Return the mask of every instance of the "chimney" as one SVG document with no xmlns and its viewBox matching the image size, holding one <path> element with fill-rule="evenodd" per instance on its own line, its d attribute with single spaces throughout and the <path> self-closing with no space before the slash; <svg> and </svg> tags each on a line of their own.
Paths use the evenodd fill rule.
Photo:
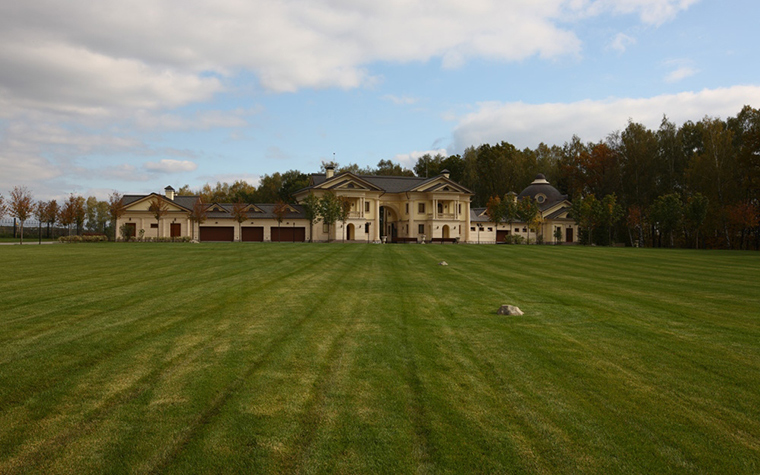
<svg viewBox="0 0 760 475">
<path fill-rule="evenodd" d="M 167 186 L 165 189 L 165 194 L 166 198 L 173 201 L 175 196 L 175 191 L 171 186 Z"/>
<path fill-rule="evenodd" d="M 447 169 L 443 169 L 440 174 L 444 176 L 445 178 L 449 179 L 450 177 L 450 171 Z"/>
<path fill-rule="evenodd" d="M 328 180 L 334 176 L 334 166 L 332 165 L 328 165 L 325 167 L 326 177 Z"/>
</svg>

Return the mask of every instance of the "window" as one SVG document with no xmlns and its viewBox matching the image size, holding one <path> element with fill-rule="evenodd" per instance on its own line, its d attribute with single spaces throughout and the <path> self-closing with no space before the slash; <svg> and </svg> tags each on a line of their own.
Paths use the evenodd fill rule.
<svg viewBox="0 0 760 475">
<path fill-rule="evenodd" d="M 150 227 L 155 229 L 158 228 L 158 223 L 152 223 L 151 222 Z"/>
<path fill-rule="evenodd" d="M 329 229 L 327 224 L 323 223 L 323 233 L 328 233 L 328 231 Z"/>
<path fill-rule="evenodd" d="M 418 233 L 420 234 L 424 234 L 425 232 L 425 226 L 424 224 L 420 224 L 419 226 L 418 224 Z"/>
<path fill-rule="evenodd" d="M 407 202 L 405 208 L 405 212 L 408 216 L 409 212 L 409 205 Z"/>
<path fill-rule="evenodd" d="M 462 214 L 461 213 L 462 211 L 461 207 L 462 205 L 460 204 L 462 203 L 458 204 L 458 213 Z"/>
<path fill-rule="evenodd" d="M 365 234 L 368 234 L 369 232 L 370 223 L 365 223 Z"/>
<path fill-rule="evenodd" d="M 544 202 L 546 198 L 543 194 L 538 194 L 536 197 L 536 201 L 540 204 Z"/>
<path fill-rule="evenodd" d="M 438 210 L 438 213 L 441 214 L 443 213 L 443 204 L 439 202 L 437 206 Z"/>
<path fill-rule="evenodd" d="M 419 203 L 418 206 L 418 213 L 422 214 L 425 213 L 425 203 Z"/>
<path fill-rule="evenodd" d="M 370 203 L 367 201 L 365 201 L 365 212 L 369 212 L 370 210 Z"/>
<path fill-rule="evenodd" d="M 523 228 L 522 232 L 527 232 L 527 228 Z"/>
<path fill-rule="evenodd" d="M 475 231 L 475 227 L 471 227 L 471 231 Z"/>
<path fill-rule="evenodd" d="M 488 231 L 491 232 L 493 231 L 493 228 L 492 227 L 488 227 Z"/>
</svg>

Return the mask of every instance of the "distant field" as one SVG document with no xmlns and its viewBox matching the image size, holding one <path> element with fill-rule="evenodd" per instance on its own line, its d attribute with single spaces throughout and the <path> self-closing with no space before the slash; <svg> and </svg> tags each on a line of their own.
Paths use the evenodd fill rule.
<svg viewBox="0 0 760 475">
<path fill-rule="evenodd" d="M 104 244 L 0 247 L 3 277 L 0 281 L 0 473 L 540 473 L 646 473 L 745 474 L 760 472 L 760 253 L 574 247 L 294 244 Z M 501 318 L 494 313 L 501 303 L 517 304 L 527 315 Z"/>
</svg>

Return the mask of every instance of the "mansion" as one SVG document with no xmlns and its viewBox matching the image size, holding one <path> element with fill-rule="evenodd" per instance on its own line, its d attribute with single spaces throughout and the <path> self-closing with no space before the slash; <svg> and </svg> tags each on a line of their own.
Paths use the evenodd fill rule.
<svg viewBox="0 0 760 475">
<path fill-rule="evenodd" d="M 167 187 L 162 198 L 168 209 L 158 221 L 150 210 L 150 204 L 159 194 L 125 195 L 122 201 L 124 212 L 117 222 L 117 229 L 125 229 L 130 236 L 157 237 L 192 237 L 201 241 L 279 241 L 283 242 L 326 241 L 376 242 L 486 243 L 503 242 L 508 234 L 527 236 L 528 228 L 525 223 L 495 224 L 489 221 L 484 208 L 470 208 L 473 192 L 450 179 L 448 170 L 432 178 L 365 175 L 357 175 L 350 172 L 335 174 L 333 168 L 327 167 L 325 173 L 311 175 L 309 186 L 295 193 L 296 202 L 302 202 L 311 193 L 320 198 L 329 191 L 351 204 L 348 218 L 328 226 L 320 221 L 311 226 L 300 204 L 289 204 L 278 222 L 274 204 L 245 204 L 246 219 L 241 222 L 233 217 L 233 203 L 204 203 L 206 219 L 200 223 L 190 219 L 199 197 L 176 195 L 172 187 Z M 515 198 L 530 197 L 537 201 L 544 221 L 539 232 L 546 242 L 554 242 L 556 230 L 561 229 L 562 242 L 575 243 L 578 238 L 574 221 L 568 217 L 571 203 L 541 175 Z"/>
</svg>

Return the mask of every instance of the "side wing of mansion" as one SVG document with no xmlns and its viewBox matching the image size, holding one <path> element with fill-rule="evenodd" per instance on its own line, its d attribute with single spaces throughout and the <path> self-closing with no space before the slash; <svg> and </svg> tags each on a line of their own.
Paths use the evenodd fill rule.
<svg viewBox="0 0 760 475">
<path fill-rule="evenodd" d="M 320 198 L 329 191 L 351 203 L 348 219 L 328 226 L 320 220 L 311 227 L 301 204 L 288 205 L 279 222 L 274 204 L 244 204 L 246 219 L 241 222 L 236 218 L 233 203 L 204 203 L 206 219 L 201 223 L 190 219 L 199 197 L 176 195 L 171 187 L 166 188 L 165 195 L 127 195 L 123 197 L 124 212 L 117 222 L 117 230 L 125 230 L 130 236 L 157 237 L 190 237 L 204 241 L 280 241 L 291 242 L 341 240 L 360 242 L 451 242 L 486 243 L 503 242 L 508 234 L 528 235 L 526 223 L 496 224 L 489 221 L 484 209 L 469 207 L 473 192 L 450 179 L 448 170 L 432 178 L 363 175 L 347 172 L 336 175 L 329 166 L 324 174 L 312 174 L 308 188 L 297 191 L 294 198 L 300 203 L 311 193 Z M 519 197 L 530 196 L 537 200 L 544 222 L 540 231 L 545 237 L 554 236 L 556 228 L 561 228 L 564 242 L 577 243 L 576 225 L 568 215 L 571 203 L 540 175 Z M 157 220 L 149 207 L 157 196 L 167 204 L 166 214 Z"/>
</svg>

